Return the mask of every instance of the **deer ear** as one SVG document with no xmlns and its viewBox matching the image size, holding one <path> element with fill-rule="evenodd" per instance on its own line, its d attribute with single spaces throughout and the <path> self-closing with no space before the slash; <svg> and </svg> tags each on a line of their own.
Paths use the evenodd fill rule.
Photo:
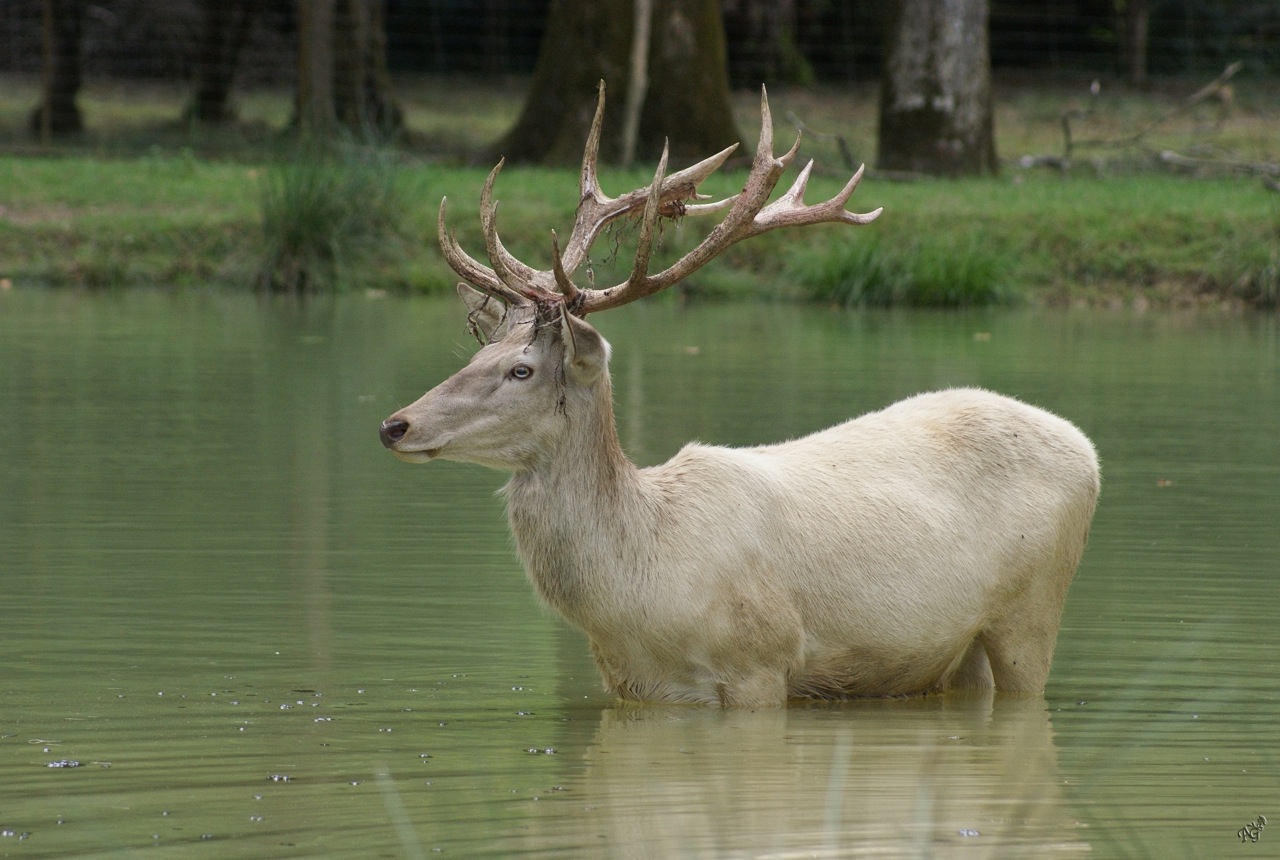
<svg viewBox="0 0 1280 860">
<path fill-rule="evenodd" d="M 564 345 L 564 359 L 566 374 L 569 380 L 578 384 L 587 384 L 592 382 L 606 371 L 611 351 L 610 345 L 589 323 L 565 311 L 561 316 L 561 332 Z"/>
<path fill-rule="evenodd" d="M 508 318 L 506 306 L 498 300 L 473 288 L 465 283 L 458 283 L 457 290 L 468 310 L 468 327 L 477 340 L 486 345 L 502 339 L 506 335 Z"/>
</svg>

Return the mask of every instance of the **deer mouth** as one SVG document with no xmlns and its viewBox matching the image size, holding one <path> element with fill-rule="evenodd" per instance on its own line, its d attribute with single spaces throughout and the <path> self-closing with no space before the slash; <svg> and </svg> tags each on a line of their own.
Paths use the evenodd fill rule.
<svg viewBox="0 0 1280 860">
<path fill-rule="evenodd" d="M 412 463 L 424 463 L 429 462 L 438 456 L 440 452 L 441 448 L 429 448 L 431 449 L 411 450 L 413 451 L 392 449 L 392 453 L 399 459 L 405 462 Z"/>
</svg>

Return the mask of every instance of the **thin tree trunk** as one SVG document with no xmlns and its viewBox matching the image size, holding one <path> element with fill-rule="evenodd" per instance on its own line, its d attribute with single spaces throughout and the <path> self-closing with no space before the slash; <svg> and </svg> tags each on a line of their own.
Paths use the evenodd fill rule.
<svg viewBox="0 0 1280 860">
<path fill-rule="evenodd" d="M 42 100 L 31 113 L 30 124 L 31 130 L 47 143 L 52 137 L 74 134 L 83 130 L 83 119 L 76 100 L 81 84 L 81 42 L 84 12 L 84 0 L 43 0 L 43 47 Z"/>
<path fill-rule="evenodd" d="M 1125 12 L 1124 31 L 1124 59 L 1130 84 L 1141 87 L 1148 83 L 1148 39 L 1150 19 L 1150 0 L 1127 0 Z"/>
<path fill-rule="evenodd" d="M 369 42 L 370 19 L 368 5 L 360 0 L 340 0 L 337 7 L 333 36 L 334 58 L 333 76 L 335 113 L 339 122 L 349 128 L 360 128 L 366 116 L 366 49 Z"/>
<path fill-rule="evenodd" d="M 992 108 L 987 0 L 894 0 L 889 7 L 885 65 L 881 95 L 878 164 L 879 168 L 948 176 L 992 174 L 998 173 Z"/>
<path fill-rule="evenodd" d="M 350 129 L 362 132 L 375 131 L 381 134 L 389 134 L 400 130 L 403 124 L 403 113 L 394 98 L 386 56 L 385 11 L 383 0 L 342 0 L 338 5 L 333 35 L 334 55 L 334 89 L 335 111 L 338 122 Z"/>
<path fill-rule="evenodd" d="M 219 123 L 234 120 L 234 114 L 229 105 L 229 98 L 241 50 L 247 42 L 261 4 L 255 0 L 202 0 L 203 29 L 197 68 L 197 83 L 192 103 L 188 109 L 189 116 L 200 122 Z"/>
<path fill-rule="evenodd" d="M 334 63 L 333 36 L 335 20 L 335 0 L 298 0 L 297 8 L 299 41 L 298 46 L 298 69 L 296 123 L 303 133 L 323 137 L 330 135 L 336 125 L 336 115 L 334 105 Z"/>
<path fill-rule="evenodd" d="M 634 161 L 641 113 L 648 87 L 648 63 L 651 40 L 651 28 L 653 13 L 653 0 L 635 0 L 634 31 L 630 56 L 630 67 L 626 99 L 621 164 L 628 166 Z"/>
</svg>

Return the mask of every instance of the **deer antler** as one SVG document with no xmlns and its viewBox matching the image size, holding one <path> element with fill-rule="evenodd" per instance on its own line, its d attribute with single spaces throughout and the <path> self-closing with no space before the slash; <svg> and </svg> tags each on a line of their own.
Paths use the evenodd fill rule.
<svg viewBox="0 0 1280 860">
<path fill-rule="evenodd" d="M 741 193 L 708 203 L 684 203 L 712 199 L 697 193 L 698 186 L 733 154 L 737 144 L 667 177 L 668 150 L 665 144 L 652 184 L 613 199 L 604 194 L 598 182 L 597 164 L 606 90 L 601 81 L 596 109 L 584 152 L 580 178 L 580 198 L 572 231 L 563 251 L 553 231 L 553 268 L 538 271 L 514 258 L 499 241 L 496 224 L 497 203 L 492 200 L 493 185 L 505 162 L 499 161 L 485 182 L 481 197 L 481 222 L 491 267 L 484 266 L 465 253 L 445 225 L 445 199 L 441 203 L 438 226 L 441 248 L 452 269 L 471 284 L 510 305 L 561 303 L 576 316 L 620 306 L 671 287 L 739 241 L 777 228 L 829 222 L 863 225 L 877 218 L 882 208 L 861 215 L 844 209 L 864 173 L 860 167 L 838 195 L 820 204 L 806 205 L 802 199 L 814 163 L 810 160 L 787 191 L 772 203 L 766 203 L 776 184 L 798 150 L 801 137 L 780 157 L 773 156 L 773 127 L 766 93 L 762 86 L 760 136 L 753 164 Z M 581 289 L 570 279 L 602 231 L 614 220 L 641 212 L 635 261 L 628 279 L 605 289 Z M 700 244 L 660 273 L 647 274 L 659 218 L 708 214 L 729 211 Z"/>
</svg>

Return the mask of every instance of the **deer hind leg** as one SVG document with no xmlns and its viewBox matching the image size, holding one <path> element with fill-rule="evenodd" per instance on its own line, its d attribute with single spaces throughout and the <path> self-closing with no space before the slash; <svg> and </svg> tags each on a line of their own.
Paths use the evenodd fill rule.
<svg viewBox="0 0 1280 860">
<path fill-rule="evenodd" d="M 1037 594 L 1032 590 L 1008 609 L 1004 615 L 990 623 L 978 636 L 985 650 L 996 689 L 1002 692 L 1043 692 L 1050 671 L 1060 620 L 1062 599 L 1056 595 Z"/>
<path fill-rule="evenodd" d="M 961 658 L 953 672 L 946 678 L 945 685 L 946 690 L 989 690 L 994 687 L 993 672 L 983 643 L 980 638 L 975 638 Z"/>
<path fill-rule="evenodd" d="M 1025 631 L 994 628 L 981 636 L 987 652 L 996 689 L 1002 692 L 1044 692 L 1051 663 L 1056 635 L 1030 635 Z"/>
<path fill-rule="evenodd" d="M 1028 586 L 1004 606 L 1000 612 L 979 634 L 989 659 L 996 690 L 1003 692 L 1044 692 L 1050 669 L 1068 588 L 1077 567 L 1083 547 L 1083 539 L 1075 540 L 1068 538 L 1060 543 L 1052 557 L 1042 567 L 1030 571 Z"/>
</svg>

